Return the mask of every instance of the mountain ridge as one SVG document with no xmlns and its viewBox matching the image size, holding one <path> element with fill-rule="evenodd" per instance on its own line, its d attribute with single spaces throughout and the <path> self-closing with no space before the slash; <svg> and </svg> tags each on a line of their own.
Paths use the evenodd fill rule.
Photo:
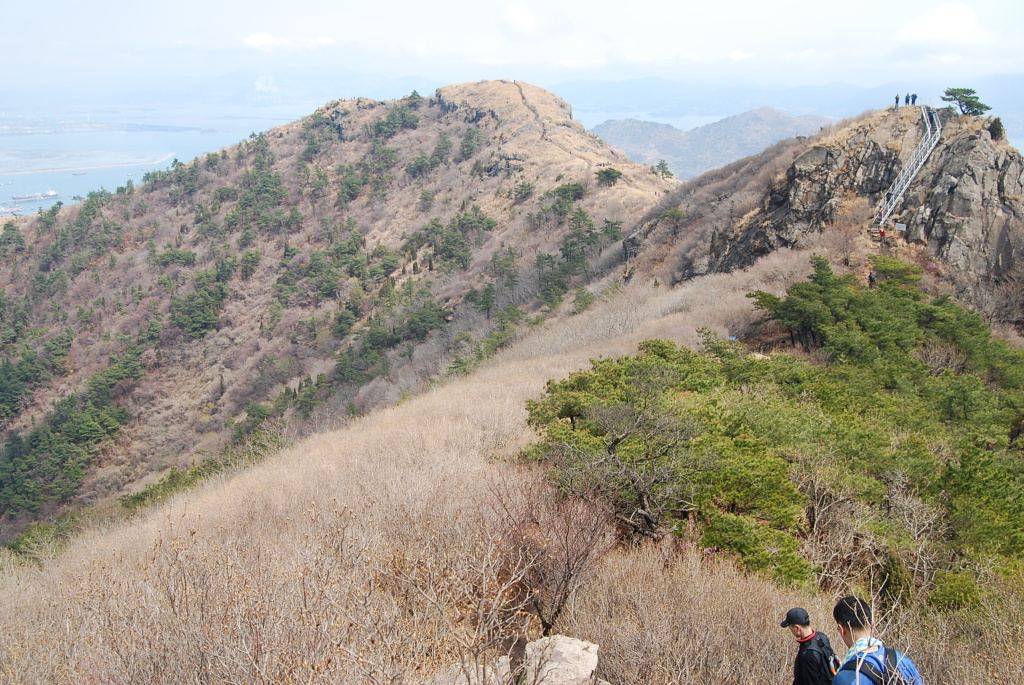
<svg viewBox="0 0 1024 685">
<path fill-rule="evenodd" d="M 864 278 L 875 257 L 936 261 L 943 270 L 920 268 L 922 289 L 933 295 L 950 286 L 942 272 L 972 267 L 934 257 L 925 243 L 881 242 L 868 230 L 873 204 L 921 137 L 909 115 L 878 112 L 803 140 L 790 139 L 684 184 L 660 178 L 581 129 L 558 98 L 519 82 L 464 84 L 391 102 L 363 99 L 328 103 L 311 117 L 149 177 L 145 186 L 92 195 L 82 205 L 12 220 L 0 232 L 4 419 L 29 434 L 3 445 L 3 495 L 30 504 L 32 474 L 46 498 L 38 508 L 5 513 L 7 539 L 32 518 L 39 520 L 0 553 L 1 678 L 13 681 L 432 681 L 455 664 L 479 672 L 548 625 L 601 644 L 602 672 L 621 682 L 716 681 L 726 671 L 757 682 L 781 681 L 793 638 L 777 628 L 781 607 L 800 605 L 827 616 L 833 590 L 775 584 L 700 535 L 689 485 L 703 473 L 729 496 L 708 503 L 733 548 L 767 535 L 766 557 L 777 556 L 781 539 L 761 507 L 731 492 L 772 475 L 809 496 L 783 499 L 796 534 L 828 532 L 815 554 L 840 568 L 868 569 L 864 589 L 893 604 L 886 642 L 909 644 L 926 673 L 1011 679 L 1015 668 L 989 637 L 1019 628 L 1021 597 L 1008 587 L 982 612 L 981 574 L 1003 577 L 958 558 L 940 569 L 931 554 L 951 513 L 942 492 L 922 493 L 902 468 L 849 483 L 827 467 L 875 457 L 861 443 L 873 442 L 884 457 L 910 455 L 910 475 L 937 462 L 963 480 L 991 460 L 992 445 L 974 440 L 959 471 L 953 446 L 913 434 L 905 404 L 862 397 L 843 451 L 823 437 L 830 421 L 803 402 L 811 394 L 846 412 L 842 394 L 814 380 L 849 370 L 813 349 L 792 348 L 784 326 L 760 334 L 748 292 L 770 307 L 787 292 L 883 294 L 894 303 L 913 268 L 894 259 L 880 262 L 894 278 L 870 292 Z M 656 542 L 612 545 L 617 533 L 605 502 L 550 487 L 551 462 L 536 463 L 537 424 L 528 423 L 527 402 L 573 382 L 584 384 L 550 415 L 551 425 L 581 437 L 599 423 L 645 445 L 598 437 L 565 455 L 591 454 L 606 464 L 625 452 L 686 459 L 677 528 Z M 952 399 L 944 409 L 964 425 L 996 395 L 947 348 L 934 348 L 915 371 Z M 954 160 L 999 160 L 1007 193 L 1019 155 L 992 140 L 985 119 L 950 124 L 935 170 Z M 963 176 L 932 225 L 999 205 L 997 215 L 1015 206 L 994 181 L 970 183 Z M 748 431 L 751 416 L 784 433 L 795 407 L 811 427 L 795 455 Z M 277 419 L 293 423 L 298 441 L 266 456 L 246 441 Z M 244 454 L 203 480 L 187 481 L 178 472 L 228 446 Z M 585 370 L 624 368 L 620 390 L 585 408 L 579 400 L 610 387 Z M 909 569 L 946 588 L 945 609 L 924 604 Z M 913 193 L 949 190 L 925 174 L 898 214 L 920 211 Z M 702 457 L 722 454 L 751 470 L 705 470 Z M 857 528 L 869 512 L 908 514 L 911 533 L 882 518 Z M 897 432 L 878 434 L 868 419 L 877 410 L 893 417 Z M 708 619 L 736 627 L 708 650 Z M 711 441 L 691 440 L 702 423 L 723 430 Z M 770 375 L 784 387 L 773 403 L 763 401 Z M 925 311 L 947 315 L 957 308 L 941 297 Z M 733 381 L 737 410 L 714 378 Z M 141 495 L 133 509 L 121 508 L 119 494 Z M 59 461 L 67 436 L 78 450 Z M 796 468 L 822 477 L 794 482 Z M 165 473 L 169 487 L 146 492 Z"/>
<path fill-rule="evenodd" d="M 1002 321 L 1020 318 L 1012 296 L 1018 257 L 1014 176 L 1020 154 L 985 142 L 988 120 L 956 119 L 926 170 L 932 183 L 950 189 L 940 170 L 965 156 L 946 157 L 960 142 L 989 146 L 985 166 L 1004 170 L 983 184 L 958 183 L 956 212 L 935 205 L 945 193 L 929 190 L 930 209 L 910 224 L 910 243 L 873 244 L 866 224 L 871 208 L 918 139 L 912 110 L 870 114 L 803 140 L 794 138 L 684 184 L 650 172 L 574 121 L 569 103 L 529 83 L 498 81 L 455 85 L 389 102 L 363 98 L 327 103 L 311 116 L 200 159 L 148 174 L 145 185 L 92 194 L 84 204 L 6 221 L 0 241 L 5 349 L 15 388 L 5 405 L 7 429 L 38 443 L 40 422 L 60 441 L 57 475 L 40 476 L 34 455 L 5 460 L 6 529 L 11 536 L 36 515 L 50 516 L 69 503 L 105 502 L 153 483 L 170 468 L 184 469 L 243 440 L 267 420 L 284 417 L 305 432 L 343 424 L 349 417 L 418 393 L 449 374 L 466 372 L 539 321 L 573 310 L 583 310 L 602 290 L 638 276 L 673 285 L 704 273 L 741 269 L 776 249 L 824 247 L 848 263 L 854 251 L 881 250 L 930 263 L 957 239 L 944 217 L 966 212 L 975 219 L 955 221 L 961 239 L 996 219 L 1005 225 L 967 259 L 930 271 L 932 287 L 951 287 L 982 307 L 987 292 L 1000 292 Z M 914 185 L 897 217 L 908 216 L 922 186 Z M 862 140 L 860 153 L 842 152 L 851 138 Z M 91 435 L 86 448 L 75 447 L 72 435 Z M 747 324 L 738 321 L 727 333 L 742 334 Z M 867 272 L 863 258 L 851 267 Z M 14 442 L 5 452 L 22 454 Z"/>
<path fill-rule="evenodd" d="M 664 159 L 675 176 L 684 181 L 733 161 L 757 153 L 784 138 L 809 135 L 831 124 L 833 120 L 813 115 L 789 116 L 769 106 L 765 106 L 687 131 L 680 131 L 671 125 L 634 120 L 611 120 L 594 127 L 593 131 L 640 162 L 652 166 Z"/>
<path fill-rule="evenodd" d="M 57 420 L 84 423 L 96 440 L 82 451 L 66 441 L 70 431 L 47 427 L 62 440 L 57 472 L 37 491 L 38 455 L 9 466 L 4 504 L 8 532 L 24 526 L 27 511 L 51 514 L 72 496 L 77 503 L 102 501 L 152 482 L 170 467 L 182 469 L 244 437 L 268 418 L 285 415 L 308 426 L 336 420 L 423 390 L 455 360 L 470 364 L 483 349 L 516 334 L 539 309 L 536 257 L 548 254 L 547 299 L 553 303 L 566 294 L 583 269 L 606 271 L 617 259 L 601 229 L 637 223 L 655 196 L 676 183 L 655 177 L 573 121 L 568 103 L 530 84 L 500 81 L 442 87 L 430 99 L 415 95 L 391 102 L 360 98 L 329 103 L 310 116 L 204 157 L 147 174 L 144 185 L 91 194 L 84 203 L 5 221 L 0 285 L 5 289 L 7 359 L 23 366 L 40 356 L 45 364 L 10 399 L 7 429 L 33 436 L 55 400 L 73 403 Z M 113 365 L 124 375 L 99 401 L 85 390 Z M 126 423 L 88 414 L 99 404 L 132 416 Z M 572 211 L 580 232 L 569 257 L 562 253 Z M 486 293 L 486 307 L 464 300 L 469 292 Z M 610 184 L 599 183 L 597 173 L 611 168 L 618 174 Z"/>
</svg>

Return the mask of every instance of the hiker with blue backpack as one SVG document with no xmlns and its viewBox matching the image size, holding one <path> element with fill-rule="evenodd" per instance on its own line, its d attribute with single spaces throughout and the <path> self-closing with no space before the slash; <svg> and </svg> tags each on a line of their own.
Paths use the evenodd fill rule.
<svg viewBox="0 0 1024 685">
<path fill-rule="evenodd" d="M 837 659 L 830 644 L 828 637 L 812 628 L 808 612 L 801 606 L 789 610 L 780 625 L 790 630 L 799 643 L 798 651 L 794 663 L 794 672 L 793 685 L 831 685 L 837 664 Z"/>
<path fill-rule="evenodd" d="M 888 648 L 877 638 L 872 636 L 872 617 L 870 605 L 859 598 L 848 596 L 839 600 L 832 613 L 843 641 L 849 649 L 832 681 L 832 685 L 924 685 L 924 681 L 913 662 L 898 650 Z"/>
</svg>

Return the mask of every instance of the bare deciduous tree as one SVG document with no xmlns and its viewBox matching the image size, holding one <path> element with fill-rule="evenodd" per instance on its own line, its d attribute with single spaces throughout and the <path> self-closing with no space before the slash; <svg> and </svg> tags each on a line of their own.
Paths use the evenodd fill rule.
<svg viewBox="0 0 1024 685">
<path fill-rule="evenodd" d="M 521 581 L 530 605 L 540 622 L 543 634 L 549 635 L 573 597 L 594 572 L 597 565 L 614 543 L 611 512 L 608 507 L 587 496 L 560 497 L 537 473 L 525 473 L 520 480 L 505 479 L 493 482 L 494 507 L 499 518 L 512 559 L 528 559 L 528 564 Z"/>
<path fill-rule="evenodd" d="M 908 550 L 910 557 L 909 570 L 915 580 L 924 588 L 930 589 L 939 559 L 934 549 L 933 543 L 941 538 L 946 532 L 945 514 L 939 506 L 919 498 L 907 474 L 900 471 L 892 477 L 887 498 L 888 510 L 888 518 L 907 534 L 912 544 Z"/>
</svg>

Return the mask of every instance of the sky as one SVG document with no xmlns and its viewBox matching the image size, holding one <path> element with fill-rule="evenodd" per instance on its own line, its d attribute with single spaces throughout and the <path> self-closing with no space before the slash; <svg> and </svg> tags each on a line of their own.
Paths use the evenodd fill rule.
<svg viewBox="0 0 1024 685">
<path fill-rule="evenodd" d="M 976 77 L 1024 73 L 1024 3 L 995 0 L 953 2 L 874 0 L 843 3 L 797 0 L 637 0 L 603 3 L 592 0 L 559 0 L 510 2 L 393 0 L 348 1 L 180 0 L 169 2 L 53 0 L 42 5 L 19 0 L 5 7 L 5 32 L 0 48 L 7 92 L 28 101 L 88 90 L 97 93 L 197 79 L 242 78 L 250 91 L 270 95 L 282 91 L 290 75 L 303 73 L 320 80 L 336 78 L 340 92 L 391 79 L 414 77 L 442 84 L 496 78 L 517 78 L 547 87 L 579 79 L 620 80 L 656 77 L 682 80 L 798 86 L 841 82 L 867 87 L 907 79 L 940 79 L 966 87 Z M 339 92 L 337 97 L 352 97 L 363 93 Z"/>
</svg>

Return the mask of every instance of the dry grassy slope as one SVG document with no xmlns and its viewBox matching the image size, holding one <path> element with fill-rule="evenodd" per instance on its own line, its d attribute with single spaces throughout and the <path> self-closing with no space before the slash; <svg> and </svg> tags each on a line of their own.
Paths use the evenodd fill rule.
<svg viewBox="0 0 1024 685">
<path fill-rule="evenodd" d="M 344 127 L 343 138 L 317 130 L 321 144 L 304 169 L 311 175 L 321 172 L 329 181 L 322 197 L 314 196 L 299 159 L 307 151 L 307 119 L 273 129 L 265 135 L 274 159 L 270 171 L 280 176 L 287 198 L 279 209 L 300 211 L 302 222 L 288 230 L 257 232 L 253 244 L 239 248 L 239 231 L 224 228 L 236 201 L 213 202 L 217 187 L 240 187 L 254 160 L 240 145 L 224 150 L 222 160 L 210 166 L 204 158 L 187 163 L 179 171 L 197 171 L 192 195 L 173 182 L 138 188 L 131 197 L 117 194 L 98 211 L 85 233 L 118 225 L 121 243 L 100 254 L 85 247 L 68 248 L 43 276 L 68 267 L 77 248 L 86 259 L 86 269 L 69 279 L 69 287 L 35 302 L 29 325 L 41 333 L 30 345 L 39 346 L 67 324 L 76 332 L 68 360 L 70 373 L 37 390 L 7 427 L 24 433 L 49 411 L 52 402 L 82 387 L 83 381 L 126 348 L 118 336 L 134 337 L 157 310 L 165 317 L 161 339 L 142 356 L 146 374 L 132 393 L 120 400 L 135 418 L 99 457 L 79 494 L 79 501 L 96 502 L 155 480 L 170 466 L 182 467 L 226 445 L 225 420 L 243 420 L 245 401 L 270 399 L 284 387 L 332 369 L 336 351 L 347 342 L 333 339 L 327 329 L 358 281 L 342 277 L 337 298 L 294 297 L 276 312 L 274 285 L 282 271 L 285 248 L 298 252 L 287 263 L 301 266 L 312 250 L 326 250 L 334 237 L 347 235 L 346 222 L 353 221 L 366 240 L 366 254 L 382 245 L 394 250 L 434 217 L 446 225 L 457 213 L 474 205 L 499 222 L 493 231 L 479 237 L 468 270 L 412 276 L 411 260 L 405 254 L 393 276 L 397 288 L 413 277 L 422 285 L 431 280 L 434 297 L 454 313 L 447 331 L 433 333 L 408 356 L 392 355 L 391 373 L 324 406 L 300 428 L 316 430 L 344 421 L 342 406 L 351 399 L 362 408 L 394 402 L 407 393 L 417 393 L 448 363 L 450 340 L 462 330 L 481 338 L 492 324 L 468 306 L 459 306 L 468 288 L 482 286 L 491 255 L 498 246 L 515 248 L 524 273 L 519 290 L 504 297 L 529 311 L 539 307 L 529 283 L 534 258 L 539 252 L 557 253 L 568 228 L 530 229 L 526 215 L 540 210 L 542 194 L 563 183 L 581 183 L 589 192 L 580 203 L 599 226 L 604 219 L 622 222 L 627 233 L 674 182 L 661 180 L 572 121 L 570 107 L 551 93 L 523 82 L 497 81 L 450 86 L 423 100 L 416 129 L 404 129 L 383 143 L 396 153 L 382 193 L 374 196 L 367 187 L 343 209 L 335 204 L 344 165 L 355 166 L 373 146 L 366 129 L 403 103 L 361 99 L 331 102 L 317 112 Z M 192 292 L 191 278 L 198 270 L 214 268 L 218 255 L 240 255 L 243 250 L 260 249 L 264 258 L 250 280 L 233 277 L 215 330 L 191 341 L 169 325 L 170 296 Z M 0 266 L 0 284 L 13 299 L 28 292 L 38 256 L 52 247 L 56 231 L 41 231 L 38 216 L 14 219 L 29 245 Z M 444 132 L 454 145 L 446 164 L 415 178 L 405 168 L 418 156 L 431 154 Z M 155 267 L 147 254 L 151 246 L 162 253 L 168 246 L 197 253 L 196 265 Z M 468 160 L 459 158 L 459 145 L 471 125 L 483 132 L 481 145 Z M 624 174 L 614 187 L 597 186 L 595 172 L 611 163 Z M 82 211 L 81 205 L 60 210 L 56 229 L 69 229 Z M 534 184 L 534 196 L 516 204 L 509 195 L 519 183 Z M 374 292 L 364 299 L 367 310 L 354 332 L 378 311 Z M 615 264 L 618 247 L 606 248 L 602 265 Z M 425 190 L 437 196 L 429 210 L 420 199 Z M 75 315 L 83 307 L 96 313 L 87 323 Z M 215 227 L 213 235 L 201 230 L 204 218 Z M 415 258 L 425 267 L 428 255 L 423 249 Z M 201 205 L 215 210 L 201 217 Z"/>
<path fill-rule="evenodd" d="M 538 251 L 556 251 L 561 232 L 531 233 L 525 222 L 526 214 L 537 209 L 536 197 L 562 183 L 581 183 L 594 191 L 580 203 L 598 221 L 606 218 L 623 221 L 627 228 L 636 224 L 661 194 L 679 185 L 656 176 L 572 120 L 571 107 L 552 93 L 520 81 L 488 81 L 444 87 L 438 90 L 439 100 L 452 110 L 441 114 L 442 107 L 420 109 L 421 114 L 435 123 L 405 134 L 409 146 L 430 151 L 441 129 L 459 134 L 465 131 L 467 118 L 488 134 L 487 149 L 475 157 L 486 159 L 507 159 L 509 163 L 523 168 L 512 173 L 478 178 L 467 173 L 445 174 L 422 185 L 397 183 L 385 206 L 376 207 L 366 238 L 398 246 L 402 232 L 423 223 L 423 212 L 416 209 L 422 188 L 436 192 L 439 198 L 451 198 L 443 217 L 451 216 L 463 200 L 480 206 L 484 213 L 499 219 L 499 226 L 476 254 L 473 270 L 481 270 L 495 248 L 503 244 L 519 247 L 523 263 L 529 263 Z M 613 188 L 597 188 L 594 175 L 601 164 L 612 164 L 625 174 Z M 535 198 L 519 205 L 510 202 L 508 194 L 520 181 L 536 184 Z M 348 102 L 337 107 L 347 110 Z"/>
<path fill-rule="evenodd" d="M 423 579 L 446 591 L 463 579 L 476 580 L 488 557 L 474 544 L 495 508 L 494 482 L 517 483 L 516 454 L 533 436 L 525 424 L 524 401 L 542 391 L 545 381 L 585 366 L 589 358 L 635 352 L 637 341 L 657 336 L 693 345 L 695 328 L 708 325 L 724 333 L 723 319 L 750 315 L 743 293 L 761 287 L 776 289 L 803 275 L 807 255 L 772 257 L 745 273 L 713 275 L 673 290 L 635 281 L 582 315 L 556 317 L 502 353 L 471 377 L 455 379 L 396 407 L 386 408 L 336 431 L 310 437 L 259 466 L 180 495 L 132 521 L 91 531 L 62 555 L 45 561 L 40 569 L 0 565 L 0 652 L 6 656 L 0 680 L 119 680 L 145 676 L 150 683 L 185 682 L 202 667 L 223 678 L 251 679 L 254 669 L 297 669 L 311 682 L 356 682 L 365 678 L 359 668 L 376 664 L 396 638 L 405 646 L 391 665 L 413 683 L 460 656 L 462 627 L 422 606 L 388 576 L 398 560 L 421 558 Z M 778 589 L 714 562 L 705 563 L 671 547 L 616 552 L 592 579 L 583 602 L 566 614 L 566 627 L 577 637 L 600 641 L 604 662 L 648 673 L 647 682 L 674 682 L 683 667 L 699 682 L 702 665 L 672 666 L 672 653 L 702 654 L 707 621 L 728 621 L 734 628 L 716 646 L 717 659 L 769 647 L 781 658 L 792 648 L 787 635 L 777 629 L 777 607 L 797 603 L 824 612 L 823 598 Z M 730 665 L 757 682 L 785 682 L 785 675 L 769 661 L 743 659 Z M 335 511 L 349 512 L 351 522 L 342 542 L 329 537 Z M 273 662 L 244 653 L 256 638 Z M 650 632 L 642 650 L 634 643 L 638 629 Z M 338 641 L 315 651 L 319 634 Z M 607 589 L 611 605 L 593 606 Z M 644 598 L 655 575 L 660 591 Z M 354 566 L 322 567 L 336 558 Z M 406 602 L 401 621 L 388 618 Z M 434 543 L 447 552 L 426 553 Z"/>
<path fill-rule="evenodd" d="M 129 522 L 91 530 L 59 556 L 48 558 L 43 548 L 39 569 L 0 556 L 0 682 L 258 682 L 363 682 L 374 679 L 418 683 L 461 658 L 498 656 L 482 648 L 490 636 L 473 632 L 477 592 L 491 590 L 488 565 L 495 557 L 497 492 L 524 477 L 514 457 L 533 437 L 525 423 L 524 401 L 542 391 L 545 380 L 585 367 L 589 358 L 635 352 L 637 342 L 655 336 L 693 345 L 695 327 L 706 325 L 726 333 L 725 321 L 753 316 L 743 293 L 760 288 L 777 291 L 806 275 L 809 254 L 782 251 L 743 271 L 706 276 L 672 289 L 636 280 L 580 316 L 558 316 L 499 354 L 474 375 L 450 381 L 396 407 L 385 408 L 338 430 L 310 437 L 260 465 L 176 496 Z M 782 589 L 680 543 L 615 550 L 594 571 L 559 623 L 559 631 L 600 644 L 600 671 L 610 682 L 788 683 L 794 646 L 790 634 L 778 628 L 779 617 L 789 606 L 805 606 L 823 629 L 833 599 L 807 589 Z M 1017 664 L 970 648 L 971 631 L 907 620 L 884 624 L 881 637 L 908 650 L 926 675 L 969 682 L 979 672 L 994 683 L 1008 678 Z M 709 645 L 707 625 L 729 625 Z M 1015 635 L 1019 621 L 998 634 Z"/>
</svg>

